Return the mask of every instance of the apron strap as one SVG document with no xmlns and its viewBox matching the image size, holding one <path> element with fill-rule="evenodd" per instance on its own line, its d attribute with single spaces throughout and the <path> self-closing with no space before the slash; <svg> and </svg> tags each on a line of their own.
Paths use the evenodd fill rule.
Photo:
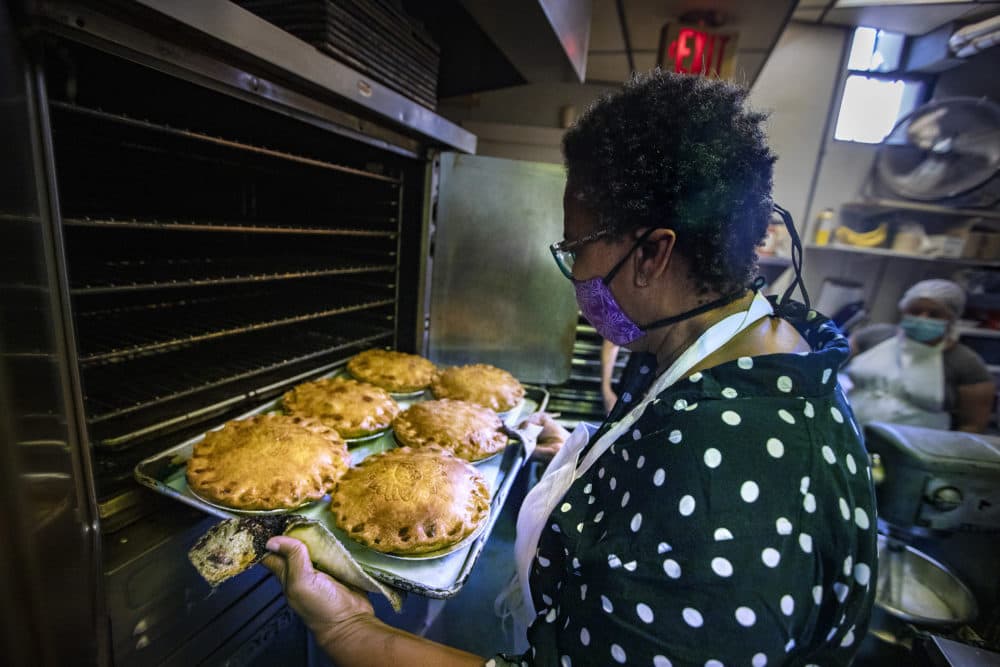
<svg viewBox="0 0 1000 667">
<path fill-rule="evenodd" d="M 616 440 L 641 417 L 648 405 L 663 391 L 672 385 L 698 364 L 760 320 L 774 313 L 772 305 L 762 293 L 758 292 L 747 310 L 728 316 L 705 331 L 691 346 L 687 348 L 655 382 L 640 402 L 620 420 L 607 429 L 593 444 L 588 444 L 589 449 L 577 469 L 574 479 L 581 477 Z"/>
</svg>

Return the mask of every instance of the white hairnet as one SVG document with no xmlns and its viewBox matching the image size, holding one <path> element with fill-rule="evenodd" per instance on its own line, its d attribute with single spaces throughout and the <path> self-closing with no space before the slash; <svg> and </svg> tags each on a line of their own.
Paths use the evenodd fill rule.
<svg viewBox="0 0 1000 667">
<path fill-rule="evenodd" d="M 958 319 L 962 314 L 965 308 L 966 296 L 964 289 L 953 281 L 942 279 L 930 279 L 916 283 L 907 290 L 899 302 L 898 306 L 900 310 L 905 310 L 913 301 L 923 298 L 933 300 L 949 309 L 952 314 L 952 319 Z"/>
</svg>

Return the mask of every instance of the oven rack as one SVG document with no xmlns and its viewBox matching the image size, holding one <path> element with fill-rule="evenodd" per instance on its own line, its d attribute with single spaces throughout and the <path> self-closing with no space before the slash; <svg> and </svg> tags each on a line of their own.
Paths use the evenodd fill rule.
<svg viewBox="0 0 1000 667">
<path fill-rule="evenodd" d="M 301 381 L 300 374 L 287 374 L 300 365 L 311 373 L 318 372 L 367 347 L 392 343 L 394 332 L 392 321 L 377 322 L 340 322 L 335 332 L 314 326 L 254 336 L 252 340 L 213 341 L 200 346 L 127 361 L 127 373 L 118 363 L 92 367 L 85 371 L 83 379 L 89 424 L 98 429 L 94 431 L 96 445 L 116 446 L 250 399 L 268 395 Z M 254 384 L 252 389 L 245 390 L 247 380 L 274 374 L 267 384 Z"/>
<path fill-rule="evenodd" d="M 353 295 L 307 301 L 301 298 L 289 304 L 289 295 L 279 293 L 270 295 L 250 294 L 238 297 L 165 307 L 148 308 L 145 312 L 132 308 L 108 312 L 80 313 L 78 334 L 81 348 L 80 361 L 85 366 L 169 349 L 201 342 L 341 315 L 391 306 L 396 302 L 393 298 L 363 300 Z"/>
<path fill-rule="evenodd" d="M 84 218 L 63 218 L 63 224 L 68 227 L 90 228 L 193 232 L 272 234 L 382 238 L 392 240 L 396 239 L 398 233 L 394 230 L 383 230 L 341 227 L 337 228 L 328 228 L 242 222 L 223 222 L 168 220 L 120 220 L 112 218 L 102 219 Z M 378 217 L 374 219 L 381 222 L 396 223 L 396 217 Z"/>
<path fill-rule="evenodd" d="M 60 101 L 51 101 L 50 105 L 52 109 L 112 124 L 174 137 L 254 155 L 359 177 L 366 179 L 399 185 L 402 179 L 296 154 L 185 129 L 178 128 L 145 120 L 135 119 L 123 114 L 118 114 Z"/>
<path fill-rule="evenodd" d="M 230 303 L 253 302 L 259 314 L 269 306 L 281 304 L 284 310 L 290 313 L 297 303 L 307 301 L 312 304 L 320 303 L 346 305 L 382 298 L 390 298 L 396 287 L 392 274 L 386 274 L 380 278 L 368 276 L 327 279 L 323 278 L 299 284 L 254 285 L 232 289 L 214 290 L 192 289 L 149 294 L 136 293 L 127 299 L 121 296 L 83 301 L 75 313 L 78 318 L 93 318 L 133 316 L 140 317 L 152 314 L 156 311 L 169 311 L 179 312 L 195 308 L 227 308 Z M 239 306 L 245 309 L 251 306 Z"/>
<path fill-rule="evenodd" d="M 0 211 L 0 221 L 7 223 L 23 223 L 36 225 L 42 223 L 43 221 L 42 217 L 36 214 L 26 213 L 21 213 L 14 211 Z"/>
<path fill-rule="evenodd" d="M 555 413 L 560 413 L 560 421 L 576 423 L 581 420 L 597 424 L 601 423 L 603 417 L 599 412 L 595 412 L 595 406 L 603 405 L 600 391 L 564 385 L 547 387 L 550 394 L 550 409 Z"/>
<path fill-rule="evenodd" d="M 75 296 L 143 290 L 230 285 L 342 275 L 356 275 L 372 273 L 393 273 L 397 269 L 394 264 L 363 264 L 335 262 L 328 259 L 309 257 L 283 257 L 276 262 L 274 258 L 219 257 L 191 257 L 187 258 L 156 258 L 109 260 L 80 267 L 79 275 L 71 275 L 71 294 Z M 268 267 L 267 271 L 261 271 L 261 267 Z"/>
</svg>

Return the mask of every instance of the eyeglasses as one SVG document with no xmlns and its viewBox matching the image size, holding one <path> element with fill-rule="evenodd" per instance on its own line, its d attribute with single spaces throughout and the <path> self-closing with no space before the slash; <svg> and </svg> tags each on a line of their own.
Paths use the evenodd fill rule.
<svg viewBox="0 0 1000 667">
<path fill-rule="evenodd" d="M 567 278 L 573 279 L 573 275 L 572 270 L 575 262 L 577 249 L 589 243 L 599 239 L 609 234 L 611 230 L 605 229 L 573 241 L 560 241 L 550 245 L 550 250 L 558 267 Z"/>
</svg>

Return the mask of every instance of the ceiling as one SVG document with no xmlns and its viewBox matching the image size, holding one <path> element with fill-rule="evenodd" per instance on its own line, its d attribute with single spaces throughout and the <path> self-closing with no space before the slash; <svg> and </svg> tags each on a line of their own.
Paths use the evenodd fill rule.
<svg viewBox="0 0 1000 667">
<path fill-rule="evenodd" d="M 684 13 L 694 10 L 714 10 L 722 12 L 728 19 L 720 29 L 739 32 L 736 56 L 737 79 L 747 85 L 752 84 L 789 18 L 796 21 L 835 26 L 870 26 L 912 35 L 922 35 L 952 21 L 973 22 L 1000 13 L 1000 0 L 797 0 L 631 0 L 622 0 L 635 68 L 640 71 L 654 67 L 661 27 Z M 630 72 L 623 33 L 616 0 L 592 0 L 592 20 L 586 71 L 586 81 L 594 83 L 620 83 Z"/>
<path fill-rule="evenodd" d="M 529 83 L 580 81 L 576 75 L 584 68 L 587 83 L 618 86 L 634 70 L 644 71 L 655 67 L 661 29 L 687 13 L 713 11 L 723 18 L 719 31 L 738 33 L 735 64 L 735 81 L 751 87 L 789 20 L 835 26 L 866 25 L 914 35 L 924 34 L 952 21 L 972 22 L 1000 12 L 1000 0 L 705 0 L 468 0 L 402 0 L 407 10 L 419 19 L 442 47 L 438 97 L 449 97 Z M 588 40 L 586 9 L 554 15 L 558 18 L 572 17 L 570 33 L 574 45 L 586 45 L 586 60 L 570 72 L 569 46 L 566 34 L 558 33 L 559 21 L 553 21 L 553 10 L 564 10 L 571 4 L 578 9 L 591 5 Z"/>
<path fill-rule="evenodd" d="M 911 35 L 922 35 L 952 21 L 969 22 L 982 19 L 1000 13 L 1000 0 L 814 0 L 800 0 L 793 16 L 793 20 L 827 25 L 868 26 Z"/>
<path fill-rule="evenodd" d="M 795 0 L 652 0 L 622 0 L 635 68 L 638 72 L 654 67 L 661 28 L 665 24 L 690 11 L 714 10 L 722 13 L 727 18 L 719 30 L 738 32 L 736 59 L 736 79 L 747 85 L 752 84 L 781 32 L 795 4 Z M 619 83 L 629 76 L 630 70 L 623 32 L 615 0 L 592 0 L 592 19 L 585 79 L 592 83 Z"/>
</svg>

